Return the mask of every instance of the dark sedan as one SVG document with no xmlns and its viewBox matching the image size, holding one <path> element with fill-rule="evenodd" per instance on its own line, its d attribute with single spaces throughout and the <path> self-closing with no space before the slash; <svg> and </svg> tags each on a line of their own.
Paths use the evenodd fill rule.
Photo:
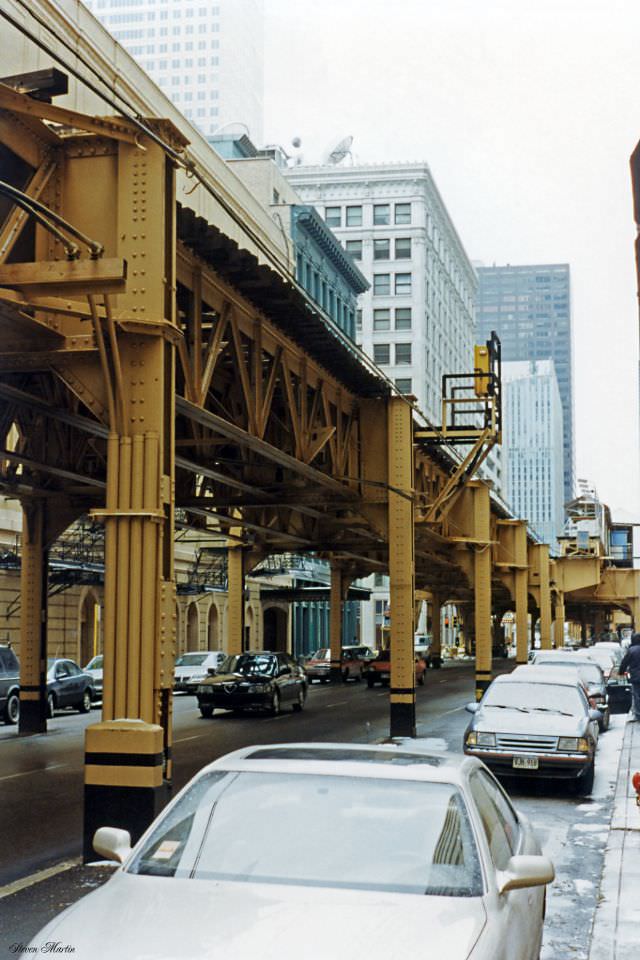
<svg viewBox="0 0 640 960">
<path fill-rule="evenodd" d="M 593 786 L 600 711 L 591 708 L 581 684 L 571 679 L 564 680 L 554 672 L 553 683 L 539 679 L 540 670 L 530 667 L 539 675 L 534 678 L 513 675 L 499 676 L 490 685 L 479 704 L 468 704 L 467 709 L 474 714 L 464 736 L 464 752 L 478 757 L 496 774 L 538 776 L 573 780 L 579 793 L 589 794 Z"/>
<path fill-rule="evenodd" d="M 49 718 L 53 717 L 54 711 L 61 708 L 72 707 L 77 709 L 85 714 L 91 710 L 92 701 L 97 697 L 92 677 L 83 671 L 74 661 L 67 659 L 49 659 L 47 663 L 47 705 Z"/>
<path fill-rule="evenodd" d="M 303 709 L 307 692 L 307 681 L 305 672 L 288 654 L 256 651 L 228 657 L 220 664 L 217 674 L 200 683 L 196 691 L 200 711 L 203 717 L 210 718 L 216 708 L 238 711 L 249 709 L 266 709 L 273 715 L 277 715 L 283 706 L 288 705 L 299 711 Z"/>
</svg>

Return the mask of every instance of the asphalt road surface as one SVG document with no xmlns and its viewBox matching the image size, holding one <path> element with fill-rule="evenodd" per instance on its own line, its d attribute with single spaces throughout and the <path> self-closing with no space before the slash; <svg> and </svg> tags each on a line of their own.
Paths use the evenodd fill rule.
<svg viewBox="0 0 640 960">
<path fill-rule="evenodd" d="M 0 726 L 0 896 L 3 886 L 51 865 L 81 855 L 84 728 L 99 718 L 99 709 L 87 715 L 59 712 L 51 723 L 49 734 L 19 739 L 14 729 Z M 614 717 L 611 728 L 599 741 L 594 791 L 588 800 L 574 797 L 566 786 L 529 780 L 504 783 L 518 808 L 534 823 L 545 852 L 554 860 L 557 876 L 549 891 L 542 960 L 587 960 L 589 938 L 607 834 L 620 747 L 625 717 Z M 248 714 L 243 717 L 219 712 L 210 720 L 201 719 L 193 696 L 177 695 L 174 699 L 174 788 L 179 789 L 200 767 L 224 753 L 249 744 L 300 741 L 372 741 L 388 735 L 388 690 L 351 683 L 335 686 L 312 684 L 303 714 L 284 713 L 276 717 Z M 433 748 L 461 752 L 462 736 L 469 717 L 463 707 L 473 696 L 474 684 L 472 664 L 449 664 L 441 671 L 427 671 L 425 687 L 417 687 L 417 735 L 431 740 Z M 495 666 L 502 671 L 513 666 L 504 662 Z"/>
</svg>

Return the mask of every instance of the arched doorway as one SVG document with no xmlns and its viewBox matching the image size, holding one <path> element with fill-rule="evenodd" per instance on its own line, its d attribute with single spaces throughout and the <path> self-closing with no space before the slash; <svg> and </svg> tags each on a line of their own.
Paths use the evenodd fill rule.
<svg viewBox="0 0 640 960">
<path fill-rule="evenodd" d="M 79 651 L 79 662 L 82 667 L 86 666 L 93 657 L 102 651 L 100 623 L 100 605 L 93 592 L 88 592 L 83 599 L 80 610 Z"/>
<path fill-rule="evenodd" d="M 287 612 L 281 608 L 275 607 L 269 607 L 264 611 L 263 618 L 264 649 L 269 651 L 286 652 L 287 648 L 287 629 L 288 619 Z"/>
<path fill-rule="evenodd" d="M 212 603 L 209 609 L 208 618 L 208 635 L 207 650 L 216 650 L 220 649 L 219 627 L 219 615 L 217 607 L 215 603 Z"/>
<path fill-rule="evenodd" d="M 187 651 L 195 651 L 199 649 L 199 617 L 197 603 L 191 603 L 188 610 L 187 629 Z"/>
</svg>

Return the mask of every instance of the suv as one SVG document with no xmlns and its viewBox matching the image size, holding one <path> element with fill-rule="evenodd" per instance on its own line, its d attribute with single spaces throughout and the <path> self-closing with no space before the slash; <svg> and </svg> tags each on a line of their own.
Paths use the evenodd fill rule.
<svg viewBox="0 0 640 960">
<path fill-rule="evenodd" d="M 19 698 L 19 663 L 15 654 L 9 645 L 0 645 L 0 717 L 7 724 L 14 724 L 18 721 L 20 705 Z"/>
</svg>

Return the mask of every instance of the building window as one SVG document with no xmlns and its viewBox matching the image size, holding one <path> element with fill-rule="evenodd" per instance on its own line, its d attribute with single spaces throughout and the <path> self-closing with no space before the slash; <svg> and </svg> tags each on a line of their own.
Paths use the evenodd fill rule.
<svg viewBox="0 0 640 960">
<path fill-rule="evenodd" d="M 412 394 L 412 378 L 399 378 L 395 380 L 395 385 L 398 390 L 401 394 Z"/>
<path fill-rule="evenodd" d="M 375 309 L 373 312 L 373 327 L 374 331 L 379 330 L 390 330 L 390 309 Z"/>
<path fill-rule="evenodd" d="M 374 260 L 388 260 L 390 257 L 390 239 L 374 239 L 373 244 Z"/>
<path fill-rule="evenodd" d="M 412 311 L 410 307 L 408 308 L 397 308 L 395 311 L 395 330 L 410 330 L 412 327 Z"/>
<path fill-rule="evenodd" d="M 389 295 L 391 291 L 390 274 L 387 273 L 383 274 L 373 274 L 373 292 L 374 296 Z"/>
<path fill-rule="evenodd" d="M 379 225 L 386 225 L 390 224 L 390 208 L 389 204 L 375 204 L 373 208 L 373 220 L 374 226 Z"/>
<path fill-rule="evenodd" d="M 341 207 L 325 207 L 325 222 L 330 227 L 340 227 L 342 222 L 341 215 Z"/>
<path fill-rule="evenodd" d="M 345 245 L 346 251 L 354 260 L 362 260 L 362 240 L 347 240 Z"/>
<path fill-rule="evenodd" d="M 361 329 L 362 331 L 362 311 L 361 309 L 357 309 L 356 314 L 356 330 L 360 331 Z"/>
<path fill-rule="evenodd" d="M 388 344 L 374 344 L 373 349 L 373 354 L 374 360 L 377 364 L 384 365 L 390 363 L 390 345 Z"/>
<path fill-rule="evenodd" d="M 411 238 L 397 238 L 395 241 L 395 259 L 411 259 Z"/>
<path fill-rule="evenodd" d="M 411 203 L 395 203 L 395 224 L 411 224 Z"/>
<path fill-rule="evenodd" d="M 412 291 L 411 274 L 409 273 L 397 273 L 395 276 L 395 295 L 410 295 Z"/>
<path fill-rule="evenodd" d="M 411 343 L 395 343 L 395 364 L 411 364 L 412 358 Z"/>
<path fill-rule="evenodd" d="M 362 206 L 358 205 L 359 206 L 346 206 L 346 227 L 358 227 L 362 226 Z"/>
</svg>

